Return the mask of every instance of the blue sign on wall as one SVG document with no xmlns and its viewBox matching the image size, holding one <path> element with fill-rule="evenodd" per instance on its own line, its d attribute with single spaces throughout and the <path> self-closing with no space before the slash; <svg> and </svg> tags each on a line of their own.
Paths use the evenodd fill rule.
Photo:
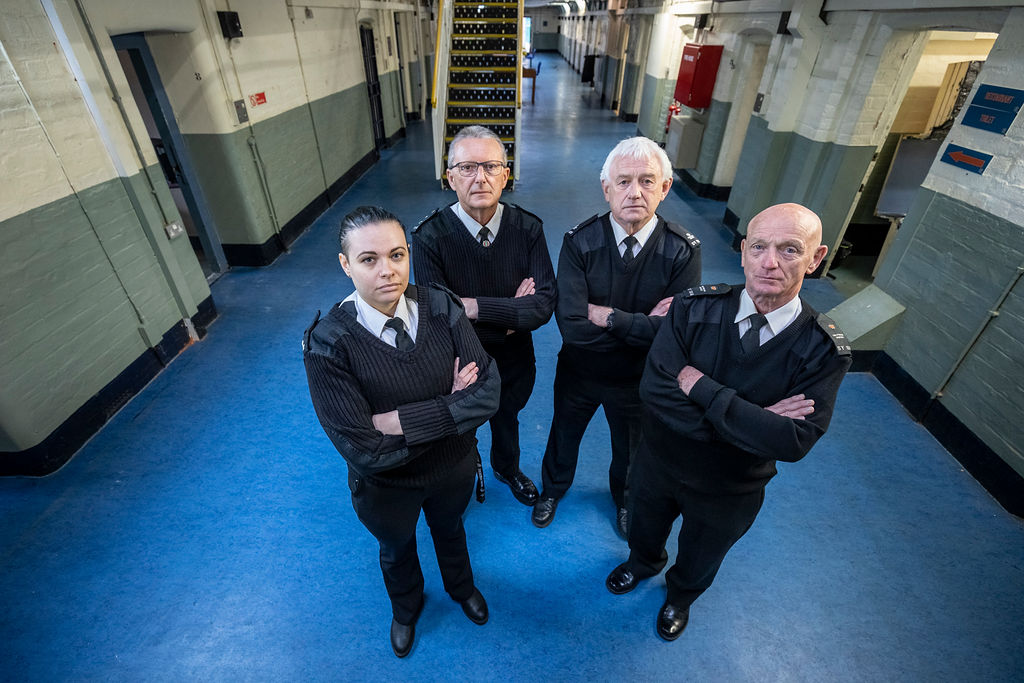
<svg viewBox="0 0 1024 683">
<path fill-rule="evenodd" d="M 941 157 L 941 161 L 978 174 L 982 174 L 993 157 L 992 155 L 986 154 L 973 150 L 955 145 L 949 144 Z"/>
<path fill-rule="evenodd" d="M 1002 135 L 1004 136 L 1017 115 L 1013 112 L 991 109 L 971 104 L 967 109 L 962 120 L 962 124 Z"/>
<path fill-rule="evenodd" d="M 1024 91 L 1015 89 L 981 84 L 971 104 L 1001 111 L 1012 112 L 1016 114 L 1024 103 Z"/>
</svg>

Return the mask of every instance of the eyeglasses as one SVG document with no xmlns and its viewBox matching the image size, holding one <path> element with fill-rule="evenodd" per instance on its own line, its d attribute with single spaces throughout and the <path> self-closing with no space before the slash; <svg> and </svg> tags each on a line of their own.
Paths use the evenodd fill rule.
<svg viewBox="0 0 1024 683">
<path fill-rule="evenodd" d="M 478 167 L 482 167 L 486 175 L 491 176 L 497 176 L 501 174 L 506 165 L 502 162 L 496 161 L 474 162 L 467 161 L 454 164 L 448 168 L 457 170 L 460 175 L 467 178 L 476 176 Z"/>
</svg>

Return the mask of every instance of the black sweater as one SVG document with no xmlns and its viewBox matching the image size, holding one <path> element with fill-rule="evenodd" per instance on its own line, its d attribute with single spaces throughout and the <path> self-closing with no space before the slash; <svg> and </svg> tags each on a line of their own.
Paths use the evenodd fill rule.
<svg viewBox="0 0 1024 683">
<path fill-rule="evenodd" d="M 488 348 L 509 343 L 527 343 L 516 335 L 507 335 L 508 330 L 526 334 L 544 324 L 551 318 L 557 296 L 555 278 L 540 219 L 515 205 L 505 205 L 499 229 L 490 247 L 484 247 L 476 241 L 450 207 L 436 210 L 413 230 L 413 259 L 417 284 L 438 283 L 462 297 L 476 298 L 479 308 L 478 318 L 473 324 L 481 341 Z M 513 298 L 521 282 L 528 277 L 534 277 L 536 294 L 524 297 Z"/>
<path fill-rule="evenodd" d="M 383 342 L 359 324 L 353 301 L 335 305 L 324 318 L 318 317 L 304 335 L 303 350 L 311 398 L 320 423 L 339 452 L 353 469 L 381 485 L 405 487 L 429 485 L 444 476 L 456 463 L 474 451 L 476 429 L 497 410 L 501 380 L 474 333 L 456 297 L 441 288 L 409 286 L 406 296 L 416 299 L 419 313 L 415 348 L 403 352 Z M 478 380 L 467 388 L 451 394 L 455 357 L 460 358 L 460 367 L 474 360 L 479 368 Z M 371 416 L 397 409 L 404 434 L 388 436 L 374 429 Z"/>
<path fill-rule="evenodd" d="M 637 381 L 642 373 L 645 356 L 663 318 L 647 315 L 660 300 L 699 284 L 701 269 L 700 241 L 680 226 L 660 219 L 641 250 L 627 266 L 619 253 L 607 213 L 589 219 L 566 233 L 558 262 L 559 297 L 556 318 L 565 346 L 572 347 L 570 353 L 561 356 L 581 373 L 599 372 L 608 379 Z M 612 307 L 614 311 L 614 324 L 611 330 L 594 325 L 588 318 L 588 304 Z"/>
<path fill-rule="evenodd" d="M 780 333 L 749 354 L 742 352 L 735 319 L 743 286 L 716 285 L 714 290 L 707 286 L 676 296 L 665 322 L 650 349 L 640 391 L 645 406 L 644 433 L 650 452 L 672 466 L 680 481 L 697 490 L 716 493 L 749 492 L 765 485 L 776 472 L 775 460 L 798 462 L 825 432 L 830 421 L 838 388 L 852 360 L 845 337 L 827 317 L 818 314 L 804 301 L 800 315 Z M 814 412 L 802 421 L 780 416 L 764 408 L 799 393 L 814 400 Z M 705 373 L 687 396 L 678 388 L 677 374 L 687 364 Z"/>
</svg>

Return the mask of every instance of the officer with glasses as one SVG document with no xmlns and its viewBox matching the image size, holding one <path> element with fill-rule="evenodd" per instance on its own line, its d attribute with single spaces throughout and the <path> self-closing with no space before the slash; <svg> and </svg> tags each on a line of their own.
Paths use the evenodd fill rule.
<svg viewBox="0 0 1024 683">
<path fill-rule="evenodd" d="M 535 357 L 531 332 L 547 322 L 553 313 L 557 298 L 555 277 L 540 218 L 518 206 L 503 203 L 499 200 L 510 173 L 505 145 L 495 133 L 483 126 L 469 126 L 458 131 L 449 148 L 447 178 L 459 201 L 431 213 L 413 230 L 413 260 L 417 284 L 440 283 L 459 296 L 485 350 L 496 362 L 502 381 L 499 409 L 490 420 L 491 438 L 490 464 L 496 479 L 508 486 L 515 499 L 527 506 L 534 505 L 539 494 L 532 480 L 521 471 L 518 415 L 531 395 L 536 376 Z"/>
</svg>

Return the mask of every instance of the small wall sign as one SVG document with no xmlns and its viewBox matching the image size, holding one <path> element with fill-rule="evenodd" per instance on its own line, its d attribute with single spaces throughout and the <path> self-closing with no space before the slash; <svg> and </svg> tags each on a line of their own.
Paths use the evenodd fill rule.
<svg viewBox="0 0 1024 683">
<path fill-rule="evenodd" d="M 983 84 L 979 87 L 977 92 L 967 109 L 962 120 L 962 124 L 1004 136 L 1024 103 L 1024 91 L 1020 90 Z"/>
<path fill-rule="evenodd" d="M 941 157 L 941 161 L 974 173 L 982 174 L 993 157 L 994 156 L 988 154 L 951 144 L 949 144 Z"/>
</svg>

